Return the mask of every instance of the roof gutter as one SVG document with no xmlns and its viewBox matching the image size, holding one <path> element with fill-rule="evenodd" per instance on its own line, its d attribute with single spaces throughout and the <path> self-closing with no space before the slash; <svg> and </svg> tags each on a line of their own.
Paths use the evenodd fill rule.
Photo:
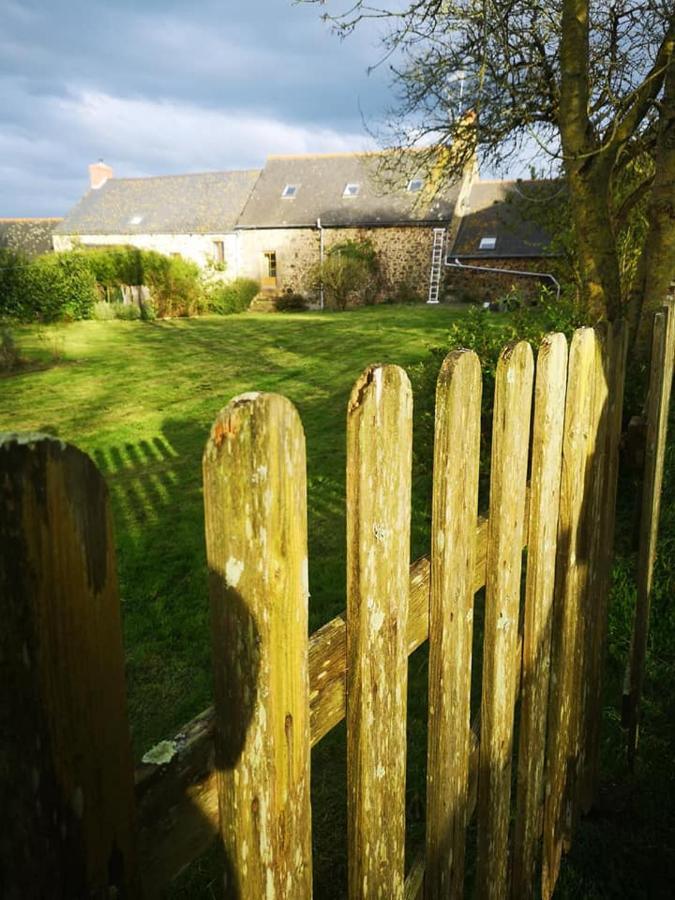
<svg viewBox="0 0 675 900">
<path fill-rule="evenodd" d="M 452 261 L 445 259 L 445 266 L 456 268 L 481 272 L 494 272 L 525 277 L 533 277 L 546 278 L 554 284 L 556 289 L 556 301 L 560 300 L 561 286 L 552 273 L 538 272 L 519 270 L 490 266 L 480 266 L 461 263 L 457 257 Z"/>
</svg>

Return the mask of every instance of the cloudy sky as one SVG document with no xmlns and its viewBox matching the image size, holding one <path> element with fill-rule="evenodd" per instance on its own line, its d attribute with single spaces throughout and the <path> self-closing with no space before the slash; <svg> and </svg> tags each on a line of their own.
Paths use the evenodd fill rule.
<svg viewBox="0 0 675 900">
<path fill-rule="evenodd" d="M 261 166 L 267 153 L 321 152 L 364 148 L 370 144 L 362 119 L 374 126 L 392 101 L 385 66 L 369 76 L 366 68 L 379 58 L 375 28 L 363 29 L 342 43 L 320 19 L 321 7 L 275 0 L 0 0 L 0 216 L 64 215 L 87 188 L 87 164 L 103 157 L 120 177 Z"/>
</svg>

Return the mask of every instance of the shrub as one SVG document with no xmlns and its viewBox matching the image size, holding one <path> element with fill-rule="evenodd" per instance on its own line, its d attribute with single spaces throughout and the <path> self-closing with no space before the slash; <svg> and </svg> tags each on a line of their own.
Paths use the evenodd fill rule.
<svg viewBox="0 0 675 900">
<path fill-rule="evenodd" d="M 219 314 L 228 314 L 241 312 L 247 309 L 253 299 L 260 291 L 259 283 L 252 279 L 244 278 L 238 278 L 231 281 L 209 281 L 206 287 L 208 308 L 212 311 Z"/>
<path fill-rule="evenodd" d="M 85 249 L 84 255 L 106 300 L 117 300 L 123 286 L 145 286 L 150 290 L 151 301 L 141 305 L 140 316 L 147 320 L 159 316 L 184 316 L 197 314 L 206 308 L 207 300 L 200 269 L 196 264 L 179 256 L 170 257 L 155 251 L 143 250 L 129 245 Z"/>
<path fill-rule="evenodd" d="M 114 308 L 114 317 L 117 319 L 127 321 L 136 321 L 140 320 L 142 316 L 140 307 L 134 303 L 128 304 L 111 304 Z"/>
<path fill-rule="evenodd" d="M 0 249 L 0 315 L 20 319 L 25 318 L 25 297 L 22 284 L 25 270 L 30 264 L 29 258 L 20 253 L 6 249 Z"/>
<path fill-rule="evenodd" d="M 304 311 L 307 309 L 307 302 L 304 296 L 298 293 L 289 290 L 275 298 L 274 302 L 277 310 L 281 312 Z"/>
<path fill-rule="evenodd" d="M 7 372 L 12 371 L 21 367 L 25 361 L 22 356 L 11 331 L 7 326 L 3 325 L 0 328 L 0 371 Z"/>
<path fill-rule="evenodd" d="M 344 310 L 349 302 L 370 304 L 375 302 L 381 284 L 379 261 L 377 254 L 370 241 L 347 241 L 331 246 L 322 264 L 316 265 L 309 273 L 312 286 L 317 290 L 323 287 L 326 308 Z"/>
<path fill-rule="evenodd" d="M 3 276 L 0 282 L 0 314 L 24 321 L 39 321 L 48 322 L 89 318 L 98 297 L 96 282 L 83 254 L 77 250 L 64 253 L 47 254 L 31 261 L 17 254 L 7 253 L 2 254 Z"/>
<path fill-rule="evenodd" d="M 92 309 L 92 319 L 99 321 L 107 321 L 115 318 L 115 309 L 116 303 L 111 303 L 103 301 L 96 302 Z"/>
<path fill-rule="evenodd" d="M 24 293 L 24 309 L 20 318 L 52 322 L 60 320 L 74 320 L 90 318 L 94 306 L 98 299 L 95 278 L 83 255 L 79 250 L 61 253 L 48 254 L 35 258 L 24 271 L 22 286 Z"/>
<path fill-rule="evenodd" d="M 163 317 L 195 315 L 207 309 L 207 298 L 197 264 L 180 257 L 168 257 L 152 252 L 144 252 L 143 265 L 143 279 L 141 283 L 149 288 L 153 306 L 157 316 Z"/>
</svg>

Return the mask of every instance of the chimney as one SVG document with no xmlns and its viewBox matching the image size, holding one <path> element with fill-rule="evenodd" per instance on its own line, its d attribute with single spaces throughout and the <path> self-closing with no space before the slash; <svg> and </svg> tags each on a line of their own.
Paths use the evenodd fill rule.
<svg viewBox="0 0 675 900">
<path fill-rule="evenodd" d="M 97 163 L 89 164 L 90 189 L 97 189 L 103 186 L 109 179 L 113 177 L 113 171 L 111 167 L 104 163 L 101 158 Z"/>
</svg>

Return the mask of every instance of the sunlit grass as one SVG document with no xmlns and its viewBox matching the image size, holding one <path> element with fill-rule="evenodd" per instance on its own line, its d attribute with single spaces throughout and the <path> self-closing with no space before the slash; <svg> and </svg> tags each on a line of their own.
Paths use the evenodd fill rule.
<svg viewBox="0 0 675 900">
<path fill-rule="evenodd" d="M 424 358 L 429 346 L 440 344 L 456 312 L 417 306 L 367 309 L 347 314 L 247 315 L 154 322 L 85 322 L 51 328 L 19 328 L 16 335 L 25 354 L 44 361 L 46 368 L 0 380 L 0 429 L 21 431 L 36 430 L 54 434 L 90 453 L 107 479 L 111 492 L 118 548 L 130 708 L 136 754 L 177 728 L 211 701 L 209 644 L 200 457 L 216 412 L 235 395 L 248 390 L 276 391 L 289 397 L 300 410 L 307 438 L 310 553 L 310 626 L 312 630 L 344 608 L 344 491 L 346 402 L 353 382 L 365 365 L 382 360 L 408 366 Z"/>
</svg>

